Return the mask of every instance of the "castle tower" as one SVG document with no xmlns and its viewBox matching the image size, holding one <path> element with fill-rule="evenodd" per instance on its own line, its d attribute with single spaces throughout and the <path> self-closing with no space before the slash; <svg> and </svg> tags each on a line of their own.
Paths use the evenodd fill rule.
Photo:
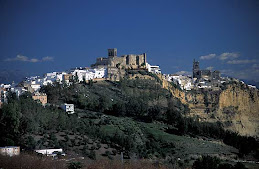
<svg viewBox="0 0 259 169">
<path fill-rule="evenodd" d="M 143 53 L 144 59 L 143 57 L 143 62 L 145 66 L 146 64 L 146 53 Z"/>
<path fill-rule="evenodd" d="M 200 74 L 200 72 L 199 61 L 195 61 L 195 60 L 194 58 L 193 65 L 193 78 L 199 78 Z"/>
<path fill-rule="evenodd" d="M 108 49 L 108 58 L 111 58 L 117 56 L 117 48 L 112 48 L 114 49 Z"/>
</svg>

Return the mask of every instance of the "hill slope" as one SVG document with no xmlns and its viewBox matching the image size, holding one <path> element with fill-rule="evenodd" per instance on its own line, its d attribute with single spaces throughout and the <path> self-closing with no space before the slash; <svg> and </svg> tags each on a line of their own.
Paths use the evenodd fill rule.
<svg viewBox="0 0 259 169">
<path fill-rule="evenodd" d="M 228 132 L 224 131 L 220 123 L 214 123 L 200 122 L 194 119 L 183 116 L 190 114 L 190 109 L 170 92 L 162 87 L 158 79 L 154 80 L 140 79 L 138 78 L 134 80 L 126 79 L 119 82 L 101 81 L 96 83 L 82 84 L 72 84 L 69 86 L 65 84 L 56 84 L 45 86 L 40 90 L 48 94 L 48 104 L 45 108 L 31 98 L 29 93 L 24 94 L 18 99 L 13 95 L 9 96 L 9 103 L 4 105 L 0 113 L 0 132 L 4 135 L 0 139 L 1 145 L 19 145 L 26 150 L 32 150 L 40 148 L 63 148 L 71 157 L 76 156 L 83 156 L 92 159 L 99 159 L 103 158 L 116 159 L 120 159 L 122 152 L 125 159 L 137 159 L 142 158 L 156 160 L 171 164 L 178 164 L 177 158 L 180 158 L 182 163 L 186 160 L 190 162 L 202 155 L 215 155 L 223 159 L 232 160 L 248 154 L 252 159 L 259 154 L 256 150 L 259 145 L 253 137 L 242 137 L 235 133 Z M 74 103 L 76 108 L 76 113 L 72 115 L 68 115 L 56 106 L 62 103 Z"/>
</svg>

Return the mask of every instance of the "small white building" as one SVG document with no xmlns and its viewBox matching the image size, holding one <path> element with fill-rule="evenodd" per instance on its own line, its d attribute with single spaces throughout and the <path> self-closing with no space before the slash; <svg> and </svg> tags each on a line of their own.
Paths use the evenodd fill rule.
<svg viewBox="0 0 259 169">
<path fill-rule="evenodd" d="M 107 76 L 107 69 L 103 68 L 99 68 L 101 69 L 94 69 L 90 70 L 94 73 L 94 78 L 103 78 Z"/>
<path fill-rule="evenodd" d="M 10 84 L 1 84 L 0 87 L 6 89 L 12 88 L 10 87 L 13 85 Z"/>
<path fill-rule="evenodd" d="M 68 104 L 66 103 L 60 106 L 63 110 L 64 110 L 69 114 L 73 114 L 74 112 L 74 104 Z"/>
<path fill-rule="evenodd" d="M 65 72 L 61 72 L 57 74 L 56 79 L 57 82 L 62 83 L 63 79 L 63 75 L 68 74 Z"/>
<path fill-rule="evenodd" d="M 0 147 L 0 154 L 3 155 L 12 156 L 16 155 L 20 155 L 20 147 L 18 146 L 7 146 L 5 147 Z"/>
<path fill-rule="evenodd" d="M 41 85 L 39 84 L 31 84 L 30 87 L 31 87 L 33 91 L 39 91 L 41 87 Z"/>
<path fill-rule="evenodd" d="M 95 73 L 91 71 L 87 71 L 86 73 L 85 71 L 85 76 L 84 74 L 85 80 L 89 80 L 94 79 L 95 75 Z"/>
<path fill-rule="evenodd" d="M 43 149 L 39 150 L 35 150 L 36 153 L 42 154 L 48 156 L 53 156 L 53 157 L 57 155 L 59 153 L 63 156 L 65 156 L 65 152 L 64 154 L 63 149 Z"/>
<path fill-rule="evenodd" d="M 250 88 L 252 88 L 256 89 L 256 86 L 250 85 L 247 86 Z"/>
<path fill-rule="evenodd" d="M 190 90 L 194 87 L 193 83 L 192 78 L 187 76 L 174 74 L 175 75 L 171 75 L 167 76 L 167 80 L 170 81 L 175 82 L 173 83 L 179 84 L 181 89 L 184 90 Z"/>
<path fill-rule="evenodd" d="M 146 66 L 148 70 L 148 72 L 150 72 L 156 74 L 161 74 L 161 70 L 159 66 L 157 65 L 153 66 L 147 63 Z"/>
<path fill-rule="evenodd" d="M 7 92 L 5 88 L 1 88 L 0 86 L 0 109 L 2 104 L 7 102 Z"/>
<path fill-rule="evenodd" d="M 85 76 L 86 70 L 76 69 L 72 72 L 71 72 L 74 77 L 77 76 L 78 78 L 78 82 L 82 82 L 84 80 Z"/>
<path fill-rule="evenodd" d="M 15 93 L 16 93 L 16 96 L 19 97 L 20 97 L 20 94 L 21 96 L 24 92 L 28 91 L 23 87 L 12 87 L 10 90 Z"/>
</svg>

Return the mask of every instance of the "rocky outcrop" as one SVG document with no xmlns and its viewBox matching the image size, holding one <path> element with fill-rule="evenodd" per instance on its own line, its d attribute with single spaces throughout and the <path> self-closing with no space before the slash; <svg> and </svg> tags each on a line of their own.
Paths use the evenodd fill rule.
<svg viewBox="0 0 259 169">
<path fill-rule="evenodd" d="M 227 128 L 238 132 L 243 135 L 259 135 L 259 93 L 258 89 L 250 88 L 244 84 L 236 83 L 234 84 L 227 85 L 226 89 L 222 91 L 219 97 L 218 110 L 216 115 L 220 120 L 225 122 Z"/>
<path fill-rule="evenodd" d="M 225 129 L 228 129 L 237 132 L 242 135 L 259 136 L 259 93 L 258 89 L 251 88 L 246 85 L 239 82 L 233 82 L 229 84 L 223 85 L 222 89 L 214 90 L 206 90 L 202 89 L 194 90 L 186 92 L 179 89 L 172 85 L 161 76 L 158 77 L 162 80 L 162 86 L 170 91 L 172 95 L 179 99 L 182 103 L 187 104 L 190 109 L 190 113 L 189 116 L 195 117 L 202 121 L 214 122 L 219 121 L 224 125 Z"/>
</svg>

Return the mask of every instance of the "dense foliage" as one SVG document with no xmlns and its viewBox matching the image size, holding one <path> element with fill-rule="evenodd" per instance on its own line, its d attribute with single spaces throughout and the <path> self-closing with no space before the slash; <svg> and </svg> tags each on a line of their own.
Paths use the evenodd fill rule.
<svg viewBox="0 0 259 169">
<path fill-rule="evenodd" d="M 202 156 L 202 158 L 196 160 L 193 164 L 192 168 L 195 169 L 248 169 L 241 163 L 236 163 L 234 166 L 230 164 L 226 163 L 221 163 L 221 161 L 220 159 L 216 157 L 206 156 Z"/>
</svg>

